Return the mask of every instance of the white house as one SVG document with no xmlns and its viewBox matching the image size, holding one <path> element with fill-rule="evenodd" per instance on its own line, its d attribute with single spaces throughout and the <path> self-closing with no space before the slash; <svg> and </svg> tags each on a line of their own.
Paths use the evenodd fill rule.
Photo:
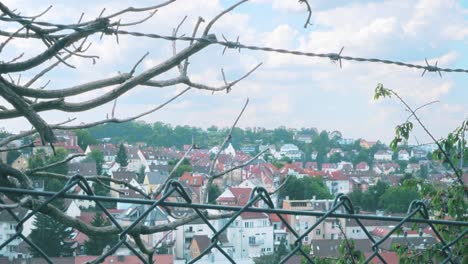
<svg viewBox="0 0 468 264">
<path fill-rule="evenodd" d="M 255 212 L 244 212 L 231 224 L 227 230 L 227 236 L 230 242 L 234 247 L 234 258 L 241 259 L 256 257 L 266 254 L 270 254 L 274 252 L 274 236 L 273 227 L 267 214 Z M 221 219 L 219 221 L 222 226 L 229 219 Z"/>
<path fill-rule="evenodd" d="M 336 195 L 340 193 L 346 194 L 350 192 L 351 191 L 351 187 L 349 178 L 344 176 L 342 176 L 338 177 L 330 178 L 325 181 L 326 185 L 330 191 L 331 194 L 335 196 Z"/>
<path fill-rule="evenodd" d="M 4 243 L 8 239 L 14 236 L 16 232 L 16 227 L 17 221 L 10 215 L 8 211 L 2 210 L 0 213 L 0 244 Z M 7 257 L 11 260 L 14 258 L 18 258 L 19 255 L 21 255 L 18 251 L 18 247 L 22 240 L 22 239 L 18 237 L 12 241 L 7 245 L 0 249 L 0 255 Z M 21 208 L 17 208 L 13 210 L 13 211 L 16 216 L 21 220 L 26 214 L 28 210 Z"/>
<path fill-rule="evenodd" d="M 399 151 L 398 154 L 398 160 L 402 160 L 407 161 L 410 159 L 410 155 L 409 154 L 406 150 L 403 149 Z"/>
<path fill-rule="evenodd" d="M 302 158 L 303 152 L 299 150 L 299 149 L 296 145 L 292 144 L 284 144 L 280 149 L 280 154 L 285 157 L 289 158 L 293 160 L 297 160 Z"/>
<path fill-rule="evenodd" d="M 342 158 L 344 155 L 343 151 L 339 148 L 332 148 L 327 154 L 327 156 L 326 154 L 327 158 L 330 158 L 332 155 L 337 154 L 339 154 Z"/>
<path fill-rule="evenodd" d="M 177 227 L 174 232 L 175 245 L 174 251 L 176 259 L 190 259 L 190 251 L 189 247 L 192 243 L 192 239 L 197 235 L 206 235 L 211 237 L 213 233 L 209 227 L 199 218 L 182 226 Z"/>
<path fill-rule="evenodd" d="M 374 154 L 374 158 L 375 160 L 384 161 L 391 161 L 392 159 L 393 152 L 389 150 L 379 150 Z"/>
</svg>

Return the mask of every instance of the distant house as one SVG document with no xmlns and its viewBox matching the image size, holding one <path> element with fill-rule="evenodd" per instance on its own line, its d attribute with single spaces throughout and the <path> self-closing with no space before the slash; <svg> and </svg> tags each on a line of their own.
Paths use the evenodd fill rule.
<svg viewBox="0 0 468 264">
<path fill-rule="evenodd" d="M 368 171 L 370 169 L 367 163 L 365 162 L 361 162 L 357 164 L 355 170 L 358 171 Z"/>
<path fill-rule="evenodd" d="M 150 193 L 156 190 L 160 185 L 164 183 L 169 175 L 170 174 L 166 171 L 150 171 L 145 174 L 145 177 L 143 183 L 144 188 L 145 188 L 147 193 Z"/>
<path fill-rule="evenodd" d="M 18 222 L 16 220 L 9 212 L 5 210 L 0 210 L 0 244 L 2 244 L 9 238 L 13 236 L 16 232 L 16 226 Z M 0 250 L 0 255 L 7 257 L 11 259 L 13 258 L 17 258 L 19 253 L 18 250 L 19 245 L 22 240 L 20 239 L 15 239 L 1 249 Z M 27 214 L 27 210 L 21 207 L 13 209 L 14 214 L 21 219 Z M 10 262 L 5 262 L 8 263 Z"/>
<path fill-rule="evenodd" d="M 146 167 L 147 164 L 145 162 L 138 154 L 139 150 L 139 148 L 135 146 L 127 145 L 126 147 L 125 145 L 127 156 L 128 161 L 127 170 L 134 171 L 139 171 L 139 170 L 142 166 L 145 167 Z"/>
<path fill-rule="evenodd" d="M 318 165 L 317 162 L 306 162 L 304 168 L 307 169 L 317 170 L 318 169 Z"/>
<path fill-rule="evenodd" d="M 338 140 L 338 144 L 343 145 L 350 145 L 354 143 L 356 141 L 353 139 L 349 139 L 351 138 L 345 139 L 342 138 Z"/>
<path fill-rule="evenodd" d="M 251 145 L 245 145 L 247 146 L 242 146 L 239 148 L 240 150 L 241 151 L 248 154 L 252 154 L 256 152 L 256 147 Z"/>
<path fill-rule="evenodd" d="M 285 157 L 286 157 L 292 160 L 298 160 L 302 158 L 303 153 L 296 145 L 292 144 L 284 144 L 280 149 L 280 154 Z"/>
<path fill-rule="evenodd" d="M 338 168 L 337 164 L 331 163 L 322 163 L 322 168 L 321 170 L 325 172 L 333 172 L 338 170 Z"/>
<path fill-rule="evenodd" d="M 378 150 L 374 155 L 374 159 L 380 161 L 391 161 L 392 159 L 393 152 L 389 150 Z"/>
<path fill-rule="evenodd" d="M 222 205 L 233 205 L 242 206 L 246 205 L 249 200 L 252 189 L 250 188 L 228 187 L 230 188 L 226 188 L 224 192 L 216 199 L 217 204 Z"/>
<path fill-rule="evenodd" d="M 426 158 L 428 152 L 424 150 L 420 149 L 416 149 L 414 147 L 411 151 L 411 156 L 417 159 Z"/>
<path fill-rule="evenodd" d="M 68 166 L 68 175 L 71 176 L 78 174 L 82 175 L 83 176 L 96 176 L 97 174 L 96 162 L 83 162 L 81 163 L 69 163 Z"/>
<path fill-rule="evenodd" d="M 388 175 L 397 171 L 401 168 L 400 167 L 397 163 L 393 162 L 388 162 L 384 163 L 378 163 L 374 164 L 373 170 L 378 174 L 381 174 Z"/>
<path fill-rule="evenodd" d="M 367 149 L 368 149 L 375 145 L 376 144 L 378 143 L 375 141 L 367 141 L 363 139 L 361 139 L 360 142 L 359 141 L 361 147 Z"/>
<path fill-rule="evenodd" d="M 132 185 L 136 187 L 141 187 L 140 186 L 137 181 L 137 175 L 135 172 L 127 170 L 124 168 L 120 168 L 116 171 L 112 172 L 111 178 L 117 180 L 122 181 Z M 134 192 L 136 191 L 131 190 L 123 184 L 119 184 L 114 182 L 110 182 L 111 189 L 112 188 L 121 191 L 121 193 L 115 192 L 111 192 L 112 197 L 119 197 L 119 196 L 127 198 L 138 198 L 132 196 L 138 195 Z M 120 208 L 118 209 L 122 209 L 124 208 Z"/>
<path fill-rule="evenodd" d="M 57 139 L 55 143 L 53 144 L 55 148 L 59 147 L 63 148 L 67 151 L 69 155 L 78 154 L 83 154 L 84 152 L 78 144 L 78 138 L 73 131 L 65 130 L 54 130 L 54 133 Z M 33 154 L 37 154 L 37 151 L 42 150 L 48 155 L 53 155 L 53 151 L 50 145 L 43 145 L 40 138 L 36 138 L 33 143 L 34 145 Z M 72 162 L 77 162 L 83 159 L 79 157 L 72 160 Z"/>
<path fill-rule="evenodd" d="M 327 187 L 332 195 L 336 195 L 339 193 L 347 194 L 351 191 L 351 187 L 349 176 L 345 175 L 340 171 L 337 171 L 333 173 L 330 173 L 327 177 L 325 181 Z"/>
<path fill-rule="evenodd" d="M 312 143 L 312 135 L 308 134 L 296 134 L 294 137 L 295 140 L 301 142 L 305 143 L 309 144 L 307 143 Z"/>
<path fill-rule="evenodd" d="M 405 170 L 406 173 L 412 173 L 416 172 L 420 170 L 420 164 L 416 163 L 411 163 L 407 164 L 407 166 Z"/>
<path fill-rule="evenodd" d="M 339 154 L 342 158 L 344 155 L 343 151 L 339 148 L 332 148 L 327 154 L 327 156 L 326 154 L 327 158 L 330 158 L 332 155 L 337 154 Z"/>
<path fill-rule="evenodd" d="M 403 149 L 399 151 L 398 154 L 398 160 L 407 161 L 410 159 L 410 155 L 409 154 L 406 150 Z"/>
<path fill-rule="evenodd" d="M 316 160 L 318 155 L 318 152 L 316 151 L 312 151 L 310 157 L 311 155 L 311 159 L 313 160 Z"/>
<path fill-rule="evenodd" d="M 117 154 L 117 148 L 115 145 L 108 143 L 103 143 L 105 144 L 95 145 L 88 145 L 86 149 L 85 154 L 89 155 L 93 150 L 97 150 L 103 153 L 105 163 L 106 162 L 114 162 L 115 158 L 115 157 Z"/>
</svg>

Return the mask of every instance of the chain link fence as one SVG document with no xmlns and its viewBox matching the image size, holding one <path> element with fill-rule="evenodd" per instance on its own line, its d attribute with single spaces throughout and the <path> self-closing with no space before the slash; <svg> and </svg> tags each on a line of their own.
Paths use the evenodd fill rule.
<svg viewBox="0 0 468 264">
<path fill-rule="evenodd" d="M 175 181 L 170 182 L 166 187 L 160 198 L 155 200 L 146 199 L 118 198 L 99 196 L 95 196 L 91 187 L 82 175 L 74 175 L 66 184 L 60 192 L 52 192 L 0 187 L 0 193 L 7 194 L 11 196 L 24 196 L 41 197 L 42 202 L 36 206 L 23 217 L 16 216 L 14 206 L 7 206 L 6 202 L 0 199 L 0 210 L 4 210 L 17 222 L 15 234 L 10 237 L 0 245 L 0 251 L 16 239 L 21 239 L 32 249 L 36 250 L 41 257 L 48 263 L 54 263 L 53 259 L 27 237 L 23 233 L 25 223 L 47 206 L 58 199 L 73 199 L 94 201 L 96 205 L 119 231 L 118 242 L 103 254 L 92 261 L 92 263 L 100 263 L 110 256 L 120 247 L 125 246 L 144 263 L 150 263 L 148 260 L 129 238 L 131 231 L 143 223 L 144 219 L 157 207 L 164 208 L 170 215 L 175 208 L 192 209 L 195 215 L 213 232 L 210 243 L 197 257 L 191 259 L 189 263 L 194 263 L 206 256 L 211 250 L 216 249 L 231 263 L 236 263 L 232 255 L 220 246 L 220 237 L 235 220 L 244 212 L 257 212 L 276 215 L 290 234 L 294 237 L 291 251 L 281 259 L 280 263 L 285 263 L 294 255 L 299 255 L 310 263 L 314 263 L 314 257 L 304 251 L 303 241 L 315 228 L 327 219 L 354 219 L 371 243 L 372 253 L 365 259 L 364 263 L 369 263 L 377 258 L 382 263 L 388 263 L 382 255 L 382 244 L 401 229 L 403 225 L 410 223 L 427 225 L 433 230 L 433 234 L 438 243 L 438 250 L 443 256 L 442 263 L 461 263 L 460 256 L 454 253 L 454 245 L 463 240 L 465 244 L 468 234 L 468 222 L 431 219 L 425 203 L 420 200 L 413 201 L 404 217 L 384 216 L 357 214 L 350 199 L 346 195 L 340 194 L 336 197 L 330 209 L 324 212 L 301 210 L 288 210 L 276 208 L 268 192 L 263 187 L 255 187 L 252 191 L 246 206 L 231 206 L 193 203 L 190 197 L 179 182 Z M 146 210 L 141 213 L 131 224 L 124 226 L 101 204 L 104 202 L 118 202 L 145 205 Z M 394 224 L 389 232 L 378 239 L 372 235 L 361 221 L 361 219 L 387 221 Z M 300 234 L 291 226 L 285 218 L 286 215 L 316 216 L 318 220 L 304 232 Z M 225 212 L 232 212 L 220 228 L 216 228 L 207 217 L 205 211 L 210 209 Z M 448 241 L 437 231 L 436 225 L 458 227 L 461 231 L 455 239 Z M 83 196 L 69 192 L 78 186 L 87 194 Z M 174 196 L 178 197 L 178 202 L 168 198 Z M 264 207 L 255 207 L 261 201 Z"/>
</svg>

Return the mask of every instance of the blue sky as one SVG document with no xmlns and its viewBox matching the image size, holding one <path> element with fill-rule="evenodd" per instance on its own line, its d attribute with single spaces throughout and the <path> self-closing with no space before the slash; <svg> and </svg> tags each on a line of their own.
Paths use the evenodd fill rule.
<svg viewBox="0 0 468 264">
<path fill-rule="evenodd" d="M 340 130 L 345 137 L 389 141 L 396 125 L 406 120 L 407 114 L 402 105 L 393 99 L 376 102 L 372 99 L 375 86 L 379 83 L 396 90 L 415 107 L 434 100 L 441 101 L 419 111 L 423 120 L 438 138 L 445 135 L 468 117 L 468 73 L 443 73 L 443 78 L 430 72 L 421 78 L 421 71 L 389 65 L 352 62 L 343 62 L 343 69 L 326 59 L 302 57 L 244 50 L 239 53 L 231 49 L 222 57 L 222 47 L 212 46 L 191 58 L 189 76 L 194 80 L 211 84 L 222 84 L 220 69 L 224 68 L 228 79 L 236 78 L 258 63 L 263 61 L 263 66 L 250 77 L 236 86 L 229 94 L 221 93 L 213 95 L 209 92 L 191 91 L 168 107 L 142 119 L 149 122 L 162 121 L 175 125 L 182 124 L 206 127 L 211 125 L 228 126 L 236 115 L 245 99 L 249 97 L 251 101 L 247 111 L 239 124 L 242 127 L 315 127 L 321 130 Z M 413 63 L 423 63 L 426 57 L 432 64 L 438 59 L 440 67 L 468 68 L 468 1 L 429 0 L 425 1 L 311 1 L 313 12 L 312 25 L 304 30 L 303 25 L 307 14 L 304 6 L 296 0 L 251 0 L 220 20 L 212 30 L 220 39 L 222 33 L 232 40 L 239 36 L 242 43 L 314 52 L 337 52 L 344 46 L 343 55 L 398 60 Z M 72 63 L 80 69 L 75 71 L 61 66 L 43 79 L 52 81 L 49 90 L 110 76 L 118 71 L 126 71 L 147 51 L 151 53 L 141 66 L 140 71 L 160 63 L 171 54 L 171 44 L 166 41 L 137 39 L 121 36 L 118 47 L 113 37 L 107 35 L 101 42 L 96 38 L 89 52 L 102 57 L 96 65 L 81 59 L 73 59 Z M 148 22 L 133 29 L 147 33 L 170 34 L 185 14 L 189 17 L 180 32 L 189 35 L 198 15 L 208 20 L 221 10 L 235 2 L 230 0 L 179 0 L 173 5 L 163 8 Z M 83 10 L 89 18 L 96 17 L 105 6 L 107 12 L 130 6 L 154 5 L 155 1 L 31 1 L 13 0 L 5 2 L 27 14 L 33 14 L 52 3 L 54 7 L 45 18 L 64 23 L 76 21 Z M 118 100 L 117 114 L 120 118 L 146 110 L 168 99 L 184 86 L 161 88 L 139 87 Z M 79 122 L 102 119 L 112 109 L 111 104 L 80 114 L 43 113 L 44 118 L 53 123 L 69 117 L 77 117 Z M 16 41 L 5 52 L 6 56 L 13 56 L 21 51 L 27 51 L 25 56 L 33 56 L 43 48 L 40 44 Z M 13 131 L 23 130 L 30 127 L 23 119 L 2 122 L 1 126 Z M 415 128 L 415 137 L 421 144 L 429 141 L 420 128 Z M 93 92 L 71 99 L 79 101 L 95 97 L 98 93 Z M 160 77 L 176 76 L 177 72 L 173 71 Z M 125 16 L 130 21 L 142 16 Z M 24 80 L 33 75 L 32 71 L 25 74 Z M 186 44 L 178 43 L 180 49 Z"/>
</svg>

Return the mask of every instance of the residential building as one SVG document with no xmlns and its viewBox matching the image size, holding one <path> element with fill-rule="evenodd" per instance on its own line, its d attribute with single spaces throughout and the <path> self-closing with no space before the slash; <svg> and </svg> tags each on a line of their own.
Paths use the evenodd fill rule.
<svg viewBox="0 0 468 264">
<path fill-rule="evenodd" d="M 351 190 L 351 186 L 349 177 L 341 172 L 342 171 L 337 171 L 333 173 L 330 173 L 327 177 L 326 176 L 325 183 L 329 190 L 331 194 L 335 196 L 340 193 L 346 194 L 350 192 Z"/>
<path fill-rule="evenodd" d="M 4 242 L 12 237 L 16 234 L 16 226 L 17 222 L 15 218 L 6 210 L 0 210 L 0 244 L 4 243 Z M 3 247 L 0 251 L 0 256 L 4 256 L 11 260 L 15 258 L 22 257 L 21 253 L 19 253 L 19 246 L 22 241 L 21 237 L 17 237 L 17 238 L 11 241 L 7 246 Z M 15 208 L 13 211 L 14 215 L 20 219 L 21 219 L 27 214 L 27 210 L 23 208 Z"/>
<path fill-rule="evenodd" d="M 233 254 L 235 258 L 241 259 L 257 257 L 266 254 L 270 254 L 274 252 L 274 236 L 273 227 L 267 214 L 254 212 L 244 212 L 231 224 L 227 230 L 227 236 L 231 244 L 235 249 Z M 220 219 L 219 221 L 221 227 L 227 223 L 228 219 Z"/>
<path fill-rule="evenodd" d="M 301 142 L 305 143 L 307 144 L 312 143 L 312 135 L 310 134 L 296 134 L 294 137 L 295 140 Z"/>
<path fill-rule="evenodd" d="M 391 161 L 392 159 L 393 152 L 389 150 L 378 150 L 374 155 L 374 159 L 380 161 Z"/>
<path fill-rule="evenodd" d="M 340 228 L 344 230 L 346 226 L 346 221 L 343 219 L 328 219 L 318 224 L 313 230 L 308 230 L 316 223 L 318 218 L 316 216 L 300 215 L 287 215 L 286 218 L 291 227 L 293 227 L 296 232 L 301 235 L 307 231 L 309 231 L 308 235 L 304 237 L 303 244 L 310 244 L 312 240 L 331 239 L 342 239 L 342 234 Z M 309 200 L 289 200 L 287 196 L 283 203 L 283 209 L 290 210 L 295 210 L 316 211 L 320 212 L 327 211 L 332 208 L 334 200 L 318 200 L 314 198 Z M 286 230 L 289 235 L 289 242 L 293 243 L 296 238 L 290 231 Z M 335 212 L 340 213 L 344 213 L 344 208 L 339 207 Z"/>
<path fill-rule="evenodd" d="M 398 160 L 408 161 L 410 158 L 410 156 L 407 150 L 403 149 L 401 149 L 398 153 Z"/>
<path fill-rule="evenodd" d="M 114 144 L 106 143 L 102 143 L 104 144 L 94 145 L 88 145 L 86 149 L 85 154 L 88 155 L 94 150 L 97 150 L 103 153 L 103 157 L 105 162 L 113 162 L 115 161 L 115 157 L 117 154 L 117 148 Z"/>
<path fill-rule="evenodd" d="M 332 155 L 337 154 L 339 154 L 342 158 L 344 155 L 343 151 L 339 148 L 332 148 L 327 154 L 327 156 L 326 154 L 327 158 L 330 158 Z"/>
<path fill-rule="evenodd" d="M 363 162 L 358 163 L 355 168 L 356 171 L 368 171 L 370 168 L 367 163 L 363 161 Z"/>
<path fill-rule="evenodd" d="M 359 141 L 361 147 L 367 149 L 368 149 L 375 145 L 376 143 L 377 145 L 377 141 L 366 141 L 368 140 L 361 139 L 360 142 Z"/>
<path fill-rule="evenodd" d="M 298 160 L 302 158 L 303 154 L 303 153 L 296 145 L 292 144 L 284 144 L 280 149 L 280 155 L 281 155 L 288 158 L 292 160 Z"/>
</svg>

